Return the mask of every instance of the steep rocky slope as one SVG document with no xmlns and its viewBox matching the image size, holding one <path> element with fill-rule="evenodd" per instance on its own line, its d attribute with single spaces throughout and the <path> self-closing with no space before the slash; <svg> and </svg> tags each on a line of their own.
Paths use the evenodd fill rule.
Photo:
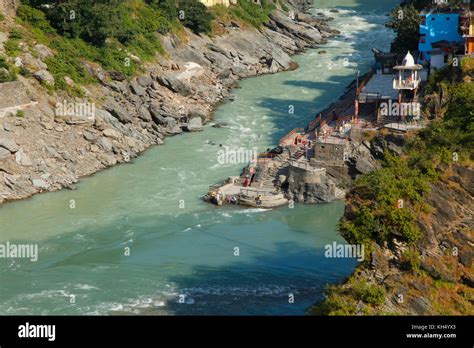
<svg viewBox="0 0 474 348">
<path fill-rule="evenodd" d="M 375 241 L 371 250 L 366 251 L 365 259 L 351 276 L 342 285 L 329 287 L 326 300 L 310 309 L 311 314 L 352 315 L 383 315 L 392 314 L 415 315 L 474 315 L 474 218 L 474 171 L 471 167 L 455 164 L 436 168 L 443 174 L 440 179 L 430 185 L 429 191 L 424 200 L 426 207 L 423 214 L 417 213 L 416 223 L 422 235 L 414 245 L 407 243 L 402 235 L 392 234 L 388 241 Z M 352 219 L 354 209 L 359 205 L 359 196 L 349 194 L 346 204 L 344 219 Z M 387 141 L 385 147 L 391 143 Z"/>
</svg>

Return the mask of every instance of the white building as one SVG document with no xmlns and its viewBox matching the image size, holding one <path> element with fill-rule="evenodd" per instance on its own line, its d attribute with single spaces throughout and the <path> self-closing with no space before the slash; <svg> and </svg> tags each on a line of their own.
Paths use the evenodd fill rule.
<svg viewBox="0 0 474 348">
<path fill-rule="evenodd" d="M 422 65 L 416 64 L 414 58 L 409 51 L 403 60 L 402 65 L 396 66 L 393 69 L 398 72 L 398 75 L 394 78 L 393 83 L 393 89 L 398 90 L 399 92 L 403 90 L 416 91 L 419 87 L 421 80 L 421 78 L 418 72 L 423 69 Z"/>
</svg>

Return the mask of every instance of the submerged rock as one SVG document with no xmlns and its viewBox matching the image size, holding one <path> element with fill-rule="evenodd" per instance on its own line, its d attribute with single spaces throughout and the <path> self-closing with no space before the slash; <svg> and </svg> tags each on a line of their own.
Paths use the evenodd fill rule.
<svg viewBox="0 0 474 348">
<path fill-rule="evenodd" d="M 202 121 L 200 117 L 194 117 L 196 118 L 192 118 L 188 123 L 187 127 L 188 131 L 192 132 L 195 131 L 202 131 L 203 129 Z"/>
</svg>

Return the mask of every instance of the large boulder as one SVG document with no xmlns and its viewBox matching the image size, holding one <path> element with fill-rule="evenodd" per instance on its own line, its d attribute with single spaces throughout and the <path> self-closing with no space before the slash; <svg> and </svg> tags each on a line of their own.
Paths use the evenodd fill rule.
<svg viewBox="0 0 474 348">
<path fill-rule="evenodd" d="M 174 92 L 178 93 L 184 96 L 189 96 L 193 93 L 192 92 L 189 87 L 188 87 L 181 81 L 175 77 L 171 75 L 167 74 L 162 74 L 164 75 L 158 75 L 156 76 L 156 80 L 158 83 Z"/>
<path fill-rule="evenodd" d="M 200 117 L 196 117 L 189 120 L 187 127 L 188 131 L 192 132 L 195 131 L 202 131 L 203 129 L 202 120 Z"/>
<path fill-rule="evenodd" d="M 139 110 L 138 113 L 138 117 L 142 120 L 146 122 L 150 122 L 152 119 L 152 117 L 149 110 L 144 106 L 142 105 Z"/>
<path fill-rule="evenodd" d="M 15 16 L 15 14 L 17 9 L 20 4 L 20 0 L 0 0 L 0 12 L 6 15 L 11 17 Z"/>
<path fill-rule="evenodd" d="M 156 104 L 152 104 L 149 108 L 149 111 L 152 118 L 155 123 L 159 125 L 162 125 L 166 123 L 165 118 L 162 114 L 161 108 L 157 105 Z"/>
<path fill-rule="evenodd" d="M 0 148 L 3 148 L 7 150 L 11 153 L 14 153 L 18 151 L 19 149 L 19 147 L 13 139 L 5 138 L 0 138 Z"/>
<path fill-rule="evenodd" d="M 289 35 L 290 36 L 295 36 L 302 39 L 311 44 L 321 44 L 327 41 L 322 37 L 321 32 L 317 29 L 306 23 L 302 22 L 296 22 L 280 11 L 275 11 L 269 15 L 270 19 L 272 20 L 270 26 L 274 29 L 278 31 Z"/>
<path fill-rule="evenodd" d="M 146 95 L 146 90 L 138 83 L 133 81 L 133 82 L 130 83 L 130 87 L 133 93 L 138 96 L 142 96 Z"/>
<path fill-rule="evenodd" d="M 16 163 L 21 166 L 32 166 L 33 164 L 32 160 L 30 158 L 23 150 L 24 149 L 20 149 L 20 150 L 16 152 L 15 157 Z"/>
<path fill-rule="evenodd" d="M 104 105 L 105 110 L 108 111 L 108 112 L 122 123 L 128 123 L 132 122 L 132 116 L 123 108 L 116 102 L 113 99 L 109 98 Z"/>
<path fill-rule="evenodd" d="M 10 174 L 18 174 L 19 172 L 19 167 L 18 165 L 12 157 L 14 156 L 10 156 L 2 160 L 0 160 L 0 172 L 4 172 Z"/>
<path fill-rule="evenodd" d="M 43 69 L 38 71 L 33 75 L 38 81 L 47 85 L 54 86 L 55 82 L 54 77 L 46 70 Z"/>
<path fill-rule="evenodd" d="M 107 138 L 105 137 L 101 137 L 97 142 L 97 144 L 105 150 L 105 151 L 110 152 L 113 150 L 113 145 L 111 141 Z"/>
<path fill-rule="evenodd" d="M 0 161 L 4 159 L 5 159 L 11 155 L 10 151 L 2 147 L 0 147 Z"/>
<path fill-rule="evenodd" d="M 32 183 L 35 188 L 39 190 L 46 190 L 49 188 L 49 184 L 44 180 L 39 178 L 34 178 L 33 180 L 32 178 Z"/>
<path fill-rule="evenodd" d="M 46 46 L 43 44 L 37 44 L 33 47 L 34 49 L 34 50 L 39 56 L 42 60 L 44 60 L 49 57 L 53 56 L 53 52 Z"/>
<path fill-rule="evenodd" d="M 103 70 L 100 65 L 92 62 L 87 61 L 83 61 L 83 65 L 85 69 L 91 76 L 96 77 L 99 81 L 104 82 L 105 82 L 106 78 L 106 74 Z"/>
<path fill-rule="evenodd" d="M 122 137 L 122 134 L 114 129 L 110 128 L 108 128 L 103 131 L 104 136 L 106 136 L 106 137 L 118 140 L 119 139 Z"/>
<path fill-rule="evenodd" d="M 141 76 L 137 78 L 137 83 L 141 86 L 145 88 L 151 85 L 152 85 L 153 81 L 149 76 Z"/>
</svg>

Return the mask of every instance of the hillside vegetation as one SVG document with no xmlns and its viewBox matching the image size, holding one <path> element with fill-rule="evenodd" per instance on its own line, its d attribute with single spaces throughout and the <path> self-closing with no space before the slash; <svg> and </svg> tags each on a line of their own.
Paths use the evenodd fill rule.
<svg viewBox="0 0 474 348">
<path fill-rule="evenodd" d="M 121 78 L 129 78 L 138 72 L 144 62 L 153 60 L 157 54 L 166 55 L 160 40 L 160 35 L 171 33 L 181 33 L 186 26 L 196 34 L 217 35 L 213 30 L 213 21 L 217 19 L 227 21 L 236 20 L 258 28 L 269 19 L 268 14 L 275 9 L 275 5 L 270 5 L 264 0 L 258 5 L 249 0 L 239 0 L 237 4 L 229 7 L 217 6 L 209 9 L 197 0 L 106 0 L 93 2 L 86 0 L 23 0 L 17 12 L 17 23 L 21 25 L 12 29 L 5 47 L 8 57 L 0 57 L 0 66 L 6 69 L 0 72 L 0 82 L 14 80 L 19 72 L 27 75 L 27 71 L 15 67 L 14 61 L 21 52 L 20 42 L 26 42 L 31 46 L 39 42 L 54 50 L 54 55 L 45 61 L 56 82 L 51 88 L 58 90 L 70 90 L 64 78 L 69 77 L 75 82 L 81 84 L 97 82 L 97 78 L 89 73 L 84 65 L 85 61 L 99 64 L 102 68 Z"/>
<path fill-rule="evenodd" d="M 473 208 L 454 201 L 437 202 L 443 199 L 439 195 L 446 188 L 452 187 L 456 195 L 464 190 L 453 179 L 458 168 L 472 168 L 474 157 L 474 91 L 473 72 L 474 58 L 465 58 L 460 68 L 452 67 L 437 74 L 430 80 L 428 88 L 432 94 L 426 97 L 428 101 L 425 113 L 433 118 L 428 127 L 408 139 L 404 155 L 400 157 L 386 153 L 381 169 L 362 176 L 355 183 L 347 198 L 346 212 L 339 225 L 340 234 L 351 244 L 365 244 L 366 260 L 345 285 L 328 288 L 326 301 L 313 309 L 313 313 L 334 315 L 373 314 L 388 314 L 390 299 L 385 294 L 394 290 L 382 282 L 367 282 L 362 274 L 369 274 L 373 264 L 374 251 L 386 249 L 388 253 L 394 255 L 393 265 L 403 276 L 397 275 L 397 285 L 421 283 L 431 288 L 430 293 L 418 295 L 427 297 L 431 305 L 430 313 L 445 314 L 473 314 L 473 288 L 462 283 L 459 279 L 472 279 L 472 259 L 468 245 L 458 245 L 459 240 L 453 240 L 457 250 L 465 249 L 468 260 L 462 264 L 450 255 L 450 250 L 445 248 L 444 256 L 429 262 L 440 262 L 429 265 L 428 259 L 422 262 L 421 256 L 429 244 L 433 242 L 433 232 L 426 230 L 431 220 L 440 218 L 432 214 L 440 207 L 432 204 L 459 204 L 468 210 Z M 444 230 L 437 238 L 451 239 L 447 220 Z M 456 231 L 458 239 L 473 234 L 469 229 Z M 398 246 L 393 245 L 394 237 L 403 247 L 403 253 L 398 255 Z M 385 276 L 391 272 L 388 264 Z M 472 183 L 460 183 L 469 187 Z M 436 304 L 444 295 L 443 302 Z M 435 202 L 429 197 L 436 196 Z M 431 192 L 435 187 L 437 192 Z"/>
</svg>

